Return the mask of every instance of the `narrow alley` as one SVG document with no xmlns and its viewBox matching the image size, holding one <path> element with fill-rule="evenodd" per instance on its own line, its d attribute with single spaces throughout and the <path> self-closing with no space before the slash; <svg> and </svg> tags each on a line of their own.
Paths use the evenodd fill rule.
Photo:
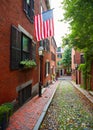
<svg viewBox="0 0 93 130">
<path fill-rule="evenodd" d="M 64 79 L 66 80 L 61 80 L 54 97 L 52 102 L 49 108 L 45 118 L 40 128 L 40 130 L 93 130 L 93 109 L 91 105 L 85 97 L 73 87 L 69 80 Z"/>
<path fill-rule="evenodd" d="M 26 103 L 11 116 L 8 128 L 6 129 L 9 130 L 93 130 L 93 105 L 81 92 L 76 89 L 75 84 L 73 86 L 72 83 L 71 77 L 66 76 L 62 76 L 64 77 L 59 78 L 55 83 L 51 84 L 47 87 L 45 89 L 42 94 L 42 97 L 36 96 L 33 99 Z M 91 99 L 93 100 L 93 98 L 91 95 Z"/>
<path fill-rule="evenodd" d="M 0 57 L 1 61 L 0 66 L 0 130 L 93 130 L 93 0 L 51 0 L 15 0 L 17 1 L 9 0 L 1 0 L 0 7 Z"/>
</svg>

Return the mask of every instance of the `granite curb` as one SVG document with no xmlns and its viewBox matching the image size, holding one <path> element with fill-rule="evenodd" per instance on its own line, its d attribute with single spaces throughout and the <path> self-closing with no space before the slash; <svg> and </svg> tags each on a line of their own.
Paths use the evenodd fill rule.
<svg viewBox="0 0 93 130">
<path fill-rule="evenodd" d="M 51 102 L 53 98 L 58 86 L 59 86 L 60 82 L 57 84 L 57 86 L 51 97 L 45 106 L 36 124 L 33 129 L 34 130 L 39 130 L 41 124 L 45 116 Z"/>
</svg>

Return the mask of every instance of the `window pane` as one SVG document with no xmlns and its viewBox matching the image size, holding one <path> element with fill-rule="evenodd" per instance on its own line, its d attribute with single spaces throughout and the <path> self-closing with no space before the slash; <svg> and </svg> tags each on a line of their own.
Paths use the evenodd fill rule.
<svg viewBox="0 0 93 130">
<path fill-rule="evenodd" d="M 29 59 L 31 58 L 30 54 L 31 46 L 31 38 L 30 40 L 27 36 L 23 35 L 22 40 L 22 60 Z"/>
<path fill-rule="evenodd" d="M 23 36 L 23 51 L 29 52 L 29 39 L 25 36 Z"/>
<path fill-rule="evenodd" d="M 29 53 L 23 52 L 22 59 L 22 60 L 26 60 L 26 59 L 30 60 L 30 56 Z"/>
<path fill-rule="evenodd" d="M 27 4 L 30 4 L 30 0 L 26 0 Z"/>
</svg>

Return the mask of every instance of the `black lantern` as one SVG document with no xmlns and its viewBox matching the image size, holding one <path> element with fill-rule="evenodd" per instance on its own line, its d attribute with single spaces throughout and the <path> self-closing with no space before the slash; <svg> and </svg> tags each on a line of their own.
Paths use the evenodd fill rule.
<svg viewBox="0 0 93 130">
<path fill-rule="evenodd" d="M 43 56 L 44 54 L 44 49 L 41 45 L 38 50 L 39 56 Z"/>
</svg>

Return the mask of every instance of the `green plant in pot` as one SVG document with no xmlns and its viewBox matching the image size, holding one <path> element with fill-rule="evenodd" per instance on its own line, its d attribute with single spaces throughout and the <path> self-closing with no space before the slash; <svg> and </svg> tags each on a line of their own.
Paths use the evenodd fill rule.
<svg viewBox="0 0 93 130">
<path fill-rule="evenodd" d="M 3 130 L 6 129 L 6 128 L 8 125 L 11 114 L 12 116 L 13 110 L 13 105 L 10 103 L 4 103 L 6 104 L 2 104 L 0 107 L 0 126 Z"/>
<path fill-rule="evenodd" d="M 37 64 L 36 63 L 34 60 L 23 60 L 25 61 L 21 61 L 20 64 L 21 65 L 25 68 L 31 68 L 36 67 Z"/>
</svg>

